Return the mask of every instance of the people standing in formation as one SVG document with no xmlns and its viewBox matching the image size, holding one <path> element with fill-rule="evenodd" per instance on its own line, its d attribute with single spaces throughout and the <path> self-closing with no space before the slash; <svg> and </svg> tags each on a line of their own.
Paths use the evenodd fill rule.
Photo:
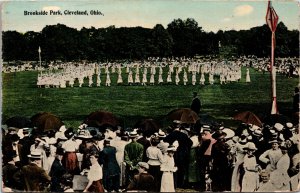
<svg viewBox="0 0 300 193">
<path fill-rule="evenodd" d="M 105 81 L 105 86 L 118 85 L 159 85 L 163 84 L 186 85 L 203 85 L 208 84 L 212 85 L 217 83 L 224 84 L 240 81 L 242 73 L 241 67 L 247 67 L 246 74 L 246 82 L 251 83 L 249 68 L 253 68 L 258 71 L 268 71 L 268 60 L 254 57 L 241 57 L 223 61 L 217 58 L 167 58 L 149 58 L 143 61 L 137 61 L 127 62 L 121 61 L 101 63 L 71 62 L 54 64 L 56 63 L 51 63 L 49 69 L 45 69 L 38 74 L 37 83 L 37 87 L 54 88 L 62 88 L 78 86 L 99 87 L 102 81 Z M 279 58 L 277 62 L 277 72 L 285 74 L 290 77 L 298 75 L 300 73 L 298 61 L 290 59 Z M 150 69 L 150 80 L 148 80 L 148 69 Z M 290 66 L 293 66 L 293 72 L 290 71 Z M 142 72 L 142 81 L 140 78 L 140 72 Z M 101 77 L 101 74 L 106 75 Z M 100 81 L 102 77 L 104 80 Z M 95 77 L 96 82 L 93 81 Z"/>
<path fill-rule="evenodd" d="M 145 191 L 170 192 L 187 188 L 192 188 L 198 191 L 227 191 L 240 192 L 295 191 L 299 189 L 299 167 L 300 163 L 299 138 L 299 127 L 290 122 L 270 124 L 266 123 L 261 127 L 250 124 L 241 124 L 235 132 L 221 125 L 206 125 L 188 124 L 175 119 L 165 132 L 161 129 L 157 132 L 148 133 L 138 128 L 126 131 L 121 127 L 106 125 L 103 133 L 94 129 L 89 128 L 84 124 L 77 129 L 61 127 L 57 132 L 36 133 L 35 130 L 29 131 L 25 129 L 23 135 L 15 129 L 9 128 L 8 132 L 3 134 L 3 165 L 2 170 L 3 190 L 30 191 L 47 191 L 51 192 L 70 191 L 98 192 L 111 191 Z M 79 175 L 85 176 L 86 181 L 79 190 L 77 184 L 72 183 Z M 30 152 L 26 155 L 27 161 L 23 156 L 25 152 Z"/>
</svg>

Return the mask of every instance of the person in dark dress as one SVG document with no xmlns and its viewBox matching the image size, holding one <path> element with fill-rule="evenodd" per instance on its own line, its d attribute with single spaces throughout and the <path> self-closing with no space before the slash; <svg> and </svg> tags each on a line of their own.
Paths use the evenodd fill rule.
<svg viewBox="0 0 300 193">
<path fill-rule="evenodd" d="M 116 159 L 116 148 L 111 146 L 110 147 L 110 142 L 109 140 L 105 140 L 104 143 L 104 147 L 100 154 L 100 164 L 104 165 L 103 166 L 103 184 L 105 189 L 109 192 L 113 191 L 117 192 L 119 191 L 120 183 L 120 168 Z"/>
<path fill-rule="evenodd" d="M 61 162 L 64 154 L 64 152 L 62 148 L 57 148 L 56 153 L 56 155 L 55 160 L 54 160 L 50 170 L 49 175 L 51 177 L 51 181 L 50 190 L 53 192 L 63 192 L 63 190 L 61 186 L 62 177 L 66 172 L 66 171 Z"/>
<path fill-rule="evenodd" d="M 225 142 L 225 139 L 226 133 L 220 130 L 217 130 L 212 136 L 213 138 L 217 140 L 212 146 L 212 150 L 211 154 L 213 162 L 211 174 L 212 184 L 212 191 L 217 192 L 225 191 L 229 191 L 230 189 L 230 184 L 228 180 L 229 179 L 231 178 L 230 168 L 228 158 L 229 150 L 228 146 Z"/>
<path fill-rule="evenodd" d="M 185 183 L 185 181 L 188 169 L 189 157 L 191 147 L 193 142 L 192 141 L 186 134 L 180 131 L 181 127 L 181 123 L 175 120 L 173 126 L 173 130 L 170 134 L 165 137 L 164 142 L 168 142 L 171 146 L 177 140 L 179 145 L 176 152 L 174 156 L 175 166 L 179 167 L 178 168 L 177 173 L 176 171 L 174 179 L 175 181 L 175 187 L 182 188 L 184 187 Z"/>
<path fill-rule="evenodd" d="M 200 112 L 201 106 L 201 102 L 197 95 L 197 92 L 193 92 L 193 98 L 191 106 L 191 110 L 192 110 L 197 114 L 201 113 Z"/>
</svg>

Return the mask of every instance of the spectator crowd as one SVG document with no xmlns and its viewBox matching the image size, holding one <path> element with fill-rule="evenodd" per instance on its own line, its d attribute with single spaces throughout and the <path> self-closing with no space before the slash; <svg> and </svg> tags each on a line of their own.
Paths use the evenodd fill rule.
<svg viewBox="0 0 300 193">
<path fill-rule="evenodd" d="M 154 132 L 146 132 L 138 128 L 125 131 L 121 126 L 106 125 L 103 132 L 83 124 L 76 129 L 63 126 L 57 131 L 52 130 L 41 133 L 31 128 L 18 128 L 10 127 L 3 131 L 2 142 L 2 151 L 3 155 L 2 176 L 3 191 L 34 191 L 67 192 L 79 191 L 83 192 L 140 191 L 171 192 L 183 189 L 192 189 L 198 191 L 213 191 L 256 192 L 291 191 L 299 190 L 299 165 L 300 161 L 299 144 L 299 127 L 290 122 L 277 122 L 273 124 L 264 124 L 260 127 L 254 124 L 241 123 L 235 130 L 226 128 L 222 125 L 188 124 L 175 119 L 168 128 Z"/>
</svg>

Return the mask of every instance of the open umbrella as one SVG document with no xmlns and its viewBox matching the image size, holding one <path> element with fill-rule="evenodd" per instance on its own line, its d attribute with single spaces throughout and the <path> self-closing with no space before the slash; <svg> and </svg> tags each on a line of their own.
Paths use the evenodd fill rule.
<svg viewBox="0 0 300 193">
<path fill-rule="evenodd" d="M 257 126 L 262 127 L 262 123 L 260 119 L 253 113 L 249 111 L 243 111 L 245 112 L 241 112 L 237 114 L 233 117 L 235 120 L 239 120 L 243 122 L 248 124 L 252 124 Z"/>
<path fill-rule="evenodd" d="M 155 120 L 151 119 L 145 119 L 138 121 L 134 126 L 134 128 L 140 128 L 141 131 L 144 135 L 149 136 L 153 135 L 154 133 L 159 131 L 160 126 L 159 125 Z"/>
<path fill-rule="evenodd" d="M 167 114 L 167 118 L 170 120 L 178 120 L 184 123 L 190 124 L 193 123 L 194 125 L 199 118 L 199 117 L 195 112 L 188 108 L 180 108 L 182 109 L 177 109 L 173 110 Z"/>
<path fill-rule="evenodd" d="M 115 127 L 119 125 L 120 123 L 120 122 L 116 116 L 113 113 L 105 111 L 96 111 L 91 113 L 90 113 L 84 121 L 84 123 L 88 125 L 89 127 L 93 127 L 100 128 L 106 125 L 109 125 Z"/>
<path fill-rule="evenodd" d="M 11 127 L 20 128 L 18 129 L 24 128 L 31 127 L 31 120 L 29 118 L 21 116 L 15 116 L 13 117 L 12 117 L 6 120 L 5 124 L 9 127 Z"/>
<path fill-rule="evenodd" d="M 55 115 L 48 112 L 42 112 L 44 113 L 39 113 L 31 117 L 31 120 L 34 127 L 37 127 L 38 130 L 43 132 L 53 130 L 58 131 L 61 126 L 64 125 L 60 118 L 59 118 Z"/>
</svg>

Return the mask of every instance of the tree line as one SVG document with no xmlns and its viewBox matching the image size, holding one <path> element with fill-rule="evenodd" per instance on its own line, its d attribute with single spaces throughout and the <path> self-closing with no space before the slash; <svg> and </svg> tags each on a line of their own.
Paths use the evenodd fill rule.
<svg viewBox="0 0 300 193">
<path fill-rule="evenodd" d="M 83 28 L 79 30 L 61 24 L 45 26 L 40 32 L 29 31 L 25 33 L 20 33 L 16 31 L 4 31 L 2 35 L 3 47 L 3 60 L 8 62 L 17 60 L 38 61 L 38 47 L 41 47 L 43 61 L 57 60 L 66 61 L 76 61 L 81 60 L 98 61 L 102 61 L 122 59 L 145 59 L 149 57 L 180 57 L 184 56 L 189 57 L 205 55 L 222 55 L 226 57 L 246 55 L 254 55 L 260 57 L 269 57 L 271 50 L 271 32 L 266 24 L 262 26 L 254 27 L 248 30 L 232 30 L 226 31 L 220 30 L 216 33 L 212 32 L 205 32 L 192 17 L 185 20 L 179 19 L 175 19 L 164 28 L 161 24 L 158 24 L 151 29 L 140 27 L 120 27 L 110 26 L 106 28 Z M 299 30 L 288 30 L 284 23 L 280 22 L 277 27 L 276 34 L 276 46 L 275 53 L 276 57 L 293 57 L 299 55 Z"/>
</svg>

